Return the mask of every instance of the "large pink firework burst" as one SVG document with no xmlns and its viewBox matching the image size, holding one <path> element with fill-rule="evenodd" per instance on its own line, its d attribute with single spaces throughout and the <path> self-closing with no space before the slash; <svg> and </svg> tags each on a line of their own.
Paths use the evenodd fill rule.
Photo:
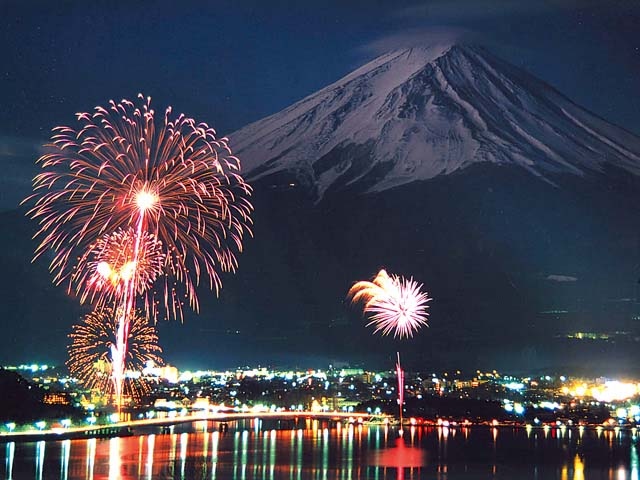
<svg viewBox="0 0 640 480">
<path fill-rule="evenodd" d="M 216 138 L 215 130 L 184 115 L 172 116 L 171 106 L 158 121 L 148 99 L 139 94 L 140 105 L 127 100 L 95 108 L 94 113 L 77 113 L 80 128 L 56 127 L 46 153 L 38 161 L 43 170 L 34 178 L 34 194 L 25 201 L 33 205 L 28 214 L 39 223 L 37 257 L 51 250 L 54 255 L 50 265 L 56 285 L 65 282 L 71 285 L 71 277 L 77 274 L 75 261 L 83 257 L 102 236 L 133 230 L 141 242 L 150 234 L 161 243 L 165 275 L 158 276 L 157 288 L 166 317 L 181 318 L 185 302 L 198 311 L 196 288 L 203 275 L 217 292 L 221 286 L 220 272 L 233 271 L 237 268 L 236 254 L 242 250 L 243 236 L 250 233 L 252 207 L 249 201 L 251 189 L 241 176 L 239 160 L 232 155 L 225 138 Z"/>
<path fill-rule="evenodd" d="M 423 286 L 412 279 L 408 279 L 395 275 L 389 275 L 385 270 L 381 270 L 372 281 L 363 281 L 355 283 L 348 292 L 348 296 L 353 303 L 364 303 L 364 313 L 370 315 L 370 322 L 366 325 L 375 327 L 374 333 L 381 332 L 383 336 L 393 333 L 393 337 L 409 338 L 420 328 L 427 325 L 429 295 L 421 290 Z"/>
</svg>

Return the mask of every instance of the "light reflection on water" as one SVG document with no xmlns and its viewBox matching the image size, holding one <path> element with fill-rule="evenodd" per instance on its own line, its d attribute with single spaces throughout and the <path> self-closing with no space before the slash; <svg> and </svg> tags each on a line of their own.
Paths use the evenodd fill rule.
<svg viewBox="0 0 640 480">
<path fill-rule="evenodd" d="M 640 464 L 636 434 L 623 430 L 568 428 L 548 428 L 544 429 L 470 427 L 411 427 L 399 439 L 397 430 L 380 426 L 344 425 L 315 420 L 301 423 L 304 428 L 278 428 L 277 423 L 255 420 L 238 424 L 226 431 L 219 431 L 216 423 L 200 423 L 189 430 L 186 426 L 171 428 L 169 432 L 108 439 L 68 440 L 55 442 L 11 443 L 4 444 L 4 479 L 118 480 L 177 479 L 181 480 L 252 479 L 272 480 L 333 479 L 440 479 L 445 480 L 497 478 L 501 479 L 582 480 L 596 478 L 612 480 L 640 480 Z"/>
</svg>

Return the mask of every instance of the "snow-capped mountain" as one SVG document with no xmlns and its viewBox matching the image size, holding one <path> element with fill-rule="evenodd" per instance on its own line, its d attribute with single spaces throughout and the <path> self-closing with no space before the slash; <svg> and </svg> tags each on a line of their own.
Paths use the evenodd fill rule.
<svg viewBox="0 0 640 480">
<path fill-rule="evenodd" d="M 305 98 L 282 111 L 251 124 L 229 135 L 234 152 L 241 158 L 248 179 L 254 180 L 281 172 L 293 172 L 301 181 L 312 186 L 318 199 L 330 188 L 351 185 L 367 191 L 380 191 L 408 183 L 458 171 L 478 162 L 517 165 L 542 178 L 550 179 L 553 173 L 564 172 L 580 175 L 601 171 L 608 164 L 638 175 L 640 171 L 640 138 L 603 120 L 580 107 L 541 80 L 479 48 L 461 45 L 445 45 L 402 49 L 382 55 L 331 85 Z"/>
</svg>

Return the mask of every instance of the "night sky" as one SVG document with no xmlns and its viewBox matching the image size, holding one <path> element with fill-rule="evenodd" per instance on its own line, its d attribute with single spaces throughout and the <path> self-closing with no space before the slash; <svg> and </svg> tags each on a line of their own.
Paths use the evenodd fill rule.
<svg viewBox="0 0 640 480">
<path fill-rule="evenodd" d="M 195 2 L 81 2 L 19 1 L 5 0 L 0 5 L 0 44 L 3 50 L 0 75 L 0 210 L 12 210 L 28 193 L 41 145 L 47 141 L 52 126 L 74 123 L 74 114 L 106 103 L 109 99 L 132 98 L 139 92 L 152 96 L 156 109 L 168 106 L 215 127 L 223 135 L 279 110 L 334 81 L 379 54 L 399 46 L 452 39 L 484 45 L 494 53 L 540 77 L 580 105 L 611 122 L 640 135 L 640 35 L 640 3 L 632 1 L 434 1 L 412 2 L 401 1 Z M 41 358 L 60 359 L 57 345 L 54 353 L 40 352 Z M 3 304 L 14 303 L 15 299 L 3 298 Z"/>
</svg>

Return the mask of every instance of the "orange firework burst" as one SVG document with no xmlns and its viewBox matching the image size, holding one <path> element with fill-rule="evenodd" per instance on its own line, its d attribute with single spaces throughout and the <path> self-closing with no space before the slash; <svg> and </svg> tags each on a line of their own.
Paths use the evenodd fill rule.
<svg viewBox="0 0 640 480">
<path fill-rule="evenodd" d="M 68 359 L 66 363 L 70 373 L 80 381 L 87 388 L 96 389 L 105 394 L 114 394 L 116 387 L 113 376 L 112 349 L 116 343 L 117 317 L 112 309 L 106 308 L 87 314 L 80 324 L 73 325 L 70 337 L 72 341 L 68 348 Z M 129 316 L 130 322 L 124 368 L 125 373 L 122 385 L 122 393 L 136 399 L 149 390 L 148 386 L 140 374 L 148 361 L 161 366 L 164 362 L 160 356 L 162 352 L 155 327 L 149 324 L 146 318 L 138 313 Z"/>
<path fill-rule="evenodd" d="M 166 256 L 163 251 L 162 244 L 154 235 L 143 232 L 138 247 L 137 256 L 135 251 L 136 241 L 136 232 L 131 228 L 127 230 L 119 230 L 112 234 L 106 234 L 89 247 L 88 251 L 79 259 L 71 276 L 71 284 L 82 302 L 88 301 L 92 303 L 107 304 L 112 304 L 123 295 L 123 291 L 135 273 L 136 277 L 135 285 L 138 294 L 144 297 L 145 310 L 153 316 L 158 302 L 154 297 L 154 292 L 151 288 L 158 277 L 165 274 L 165 264 Z"/>
<path fill-rule="evenodd" d="M 140 95 L 141 102 L 139 106 L 130 101 L 111 102 L 107 108 L 96 107 L 93 113 L 77 113 L 81 128 L 56 127 L 47 153 L 38 159 L 43 171 L 34 178 L 34 193 L 26 202 L 35 202 L 28 214 L 41 224 L 37 236 L 41 241 L 36 250 L 36 258 L 51 249 L 54 254 L 50 266 L 56 285 L 67 281 L 72 289 L 72 279 L 83 278 L 90 280 L 90 274 L 76 272 L 74 260 L 86 258 L 88 252 L 97 247 L 98 239 L 133 230 L 140 245 L 151 235 L 162 248 L 164 275 L 158 276 L 161 302 L 167 317 L 181 318 L 183 303 L 188 302 L 193 309 L 198 310 L 198 300 L 195 289 L 203 275 L 208 280 L 209 286 L 217 292 L 221 286 L 220 273 L 237 269 L 236 254 L 242 251 L 243 236 L 250 233 L 252 207 L 249 201 L 251 189 L 241 176 L 239 160 L 232 155 L 225 138 L 217 139 L 214 129 L 183 115 L 171 117 L 171 108 L 166 108 L 163 121 L 157 121 L 149 100 Z M 131 280 L 133 291 L 139 291 L 138 278 Z M 128 297 L 124 303 L 128 305 L 132 302 Z"/>
<path fill-rule="evenodd" d="M 370 321 L 367 326 L 375 326 L 374 333 L 381 332 L 383 336 L 393 332 L 394 337 L 410 337 L 421 327 L 427 325 L 428 309 L 427 303 L 431 300 L 426 293 L 420 291 L 423 285 L 416 282 L 412 279 L 408 279 L 395 275 L 389 275 L 385 270 L 381 270 L 372 281 L 361 281 L 354 284 L 348 292 L 348 296 L 352 303 L 364 303 L 364 314 L 371 314 Z"/>
</svg>

